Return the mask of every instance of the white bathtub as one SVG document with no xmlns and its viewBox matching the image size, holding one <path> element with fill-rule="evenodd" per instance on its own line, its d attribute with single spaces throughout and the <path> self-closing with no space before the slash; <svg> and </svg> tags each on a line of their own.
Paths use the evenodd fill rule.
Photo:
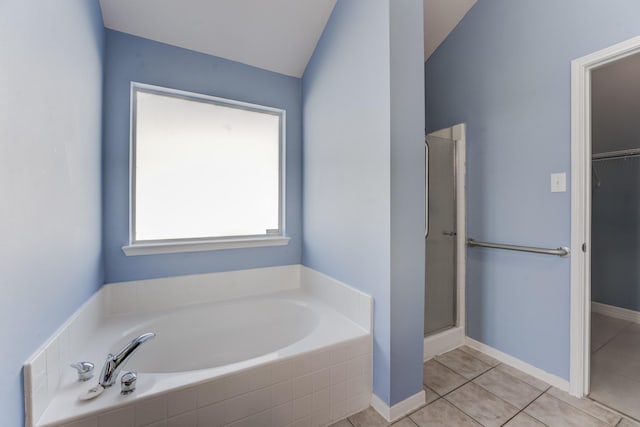
<svg viewBox="0 0 640 427">
<path fill-rule="evenodd" d="M 301 265 L 158 280 L 106 286 L 90 301 L 38 352 L 25 365 L 25 386 L 28 426 L 124 426 L 128 425 L 179 426 L 271 426 L 326 425 L 367 407 L 371 396 L 371 298 Z M 133 338 L 145 332 L 155 332 L 158 336 L 142 345 L 124 368 L 138 373 L 137 390 L 128 396 L 121 396 L 119 380 L 95 400 L 80 402 L 78 396 L 96 383 L 106 353 L 117 351 Z M 95 378 L 85 383 L 76 382 L 75 371 L 67 366 L 74 361 L 90 361 L 96 364 Z M 38 394 L 38 367 L 45 360 L 47 394 Z"/>
<path fill-rule="evenodd" d="M 294 344 L 306 338 L 308 344 L 316 343 L 319 335 L 313 331 L 319 327 L 325 328 L 331 320 L 321 321 L 326 314 L 298 291 L 282 293 L 267 297 L 246 298 L 234 301 L 206 304 L 173 310 L 141 319 L 135 315 L 119 320 L 113 333 L 121 336 L 113 350 L 123 347 L 132 337 L 151 331 L 158 334 L 158 338 L 145 344 L 128 364 L 130 370 L 147 373 L 174 373 L 220 367 L 294 348 Z"/>
</svg>

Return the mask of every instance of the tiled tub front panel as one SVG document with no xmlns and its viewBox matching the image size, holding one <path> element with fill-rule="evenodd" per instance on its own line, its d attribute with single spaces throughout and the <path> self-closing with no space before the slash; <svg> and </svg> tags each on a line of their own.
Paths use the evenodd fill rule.
<svg viewBox="0 0 640 427">
<path fill-rule="evenodd" d="M 41 416 L 51 401 L 59 386 L 64 369 L 70 369 L 69 363 L 79 361 L 72 355 L 77 354 L 79 345 L 90 340 L 93 332 L 104 319 L 105 307 L 99 293 L 96 293 L 59 328 L 53 335 L 30 359 L 24 366 L 24 373 L 26 425 L 33 425 Z"/>
<path fill-rule="evenodd" d="M 371 395 L 372 373 L 372 343 L 369 335 L 296 357 L 279 361 L 155 397 L 138 401 L 129 405 L 63 425 L 67 427 L 115 427 L 142 426 L 165 427 L 220 427 L 224 426 L 243 427 L 282 427 L 325 426 L 368 407 Z"/>
</svg>

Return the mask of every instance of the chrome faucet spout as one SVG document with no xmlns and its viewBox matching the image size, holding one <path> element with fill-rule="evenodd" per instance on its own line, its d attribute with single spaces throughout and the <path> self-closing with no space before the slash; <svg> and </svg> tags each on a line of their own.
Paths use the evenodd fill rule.
<svg viewBox="0 0 640 427">
<path fill-rule="evenodd" d="M 109 354 L 102 369 L 99 380 L 99 384 L 104 387 L 109 387 L 114 384 L 120 371 L 141 345 L 147 341 L 155 337 L 156 333 L 145 333 L 135 338 L 128 344 L 115 354 Z"/>
</svg>

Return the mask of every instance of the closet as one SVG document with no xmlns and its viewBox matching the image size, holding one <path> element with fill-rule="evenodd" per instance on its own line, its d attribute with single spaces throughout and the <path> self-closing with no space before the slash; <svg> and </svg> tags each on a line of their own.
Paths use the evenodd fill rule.
<svg viewBox="0 0 640 427">
<path fill-rule="evenodd" d="M 640 53 L 601 67 L 592 72 L 592 213 L 591 240 L 592 244 L 591 269 L 592 320 L 591 327 L 591 398 L 640 420 L 640 408 L 636 402 L 640 393 Z"/>
</svg>

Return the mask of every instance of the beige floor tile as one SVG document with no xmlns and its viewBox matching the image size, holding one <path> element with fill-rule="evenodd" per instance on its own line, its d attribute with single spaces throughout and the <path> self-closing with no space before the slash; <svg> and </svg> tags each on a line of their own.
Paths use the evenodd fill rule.
<svg viewBox="0 0 640 427">
<path fill-rule="evenodd" d="M 591 313 L 591 353 L 595 352 L 618 334 L 626 327 L 632 323 L 630 322 L 614 318 L 597 313 Z"/>
<path fill-rule="evenodd" d="M 472 379 L 492 368 L 491 365 L 487 364 L 472 356 L 468 353 L 460 349 L 456 349 L 434 358 L 439 362 L 460 375 L 468 379 Z"/>
<path fill-rule="evenodd" d="M 640 423 L 637 422 L 626 418 L 622 418 L 621 422 L 615 427 L 640 427 Z"/>
<path fill-rule="evenodd" d="M 640 418 L 640 408 L 638 404 L 638 396 L 640 396 L 640 346 L 640 325 L 632 323 L 626 323 L 617 319 L 592 313 L 592 341 L 597 343 L 605 338 L 609 338 L 591 357 L 591 389 L 590 398 L 635 418 Z"/>
<path fill-rule="evenodd" d="M 620 375 L 616 372 L 592 364 L 591 369 L 591 379 L 590 383 L 591 389 L 589 397 L 636 419 L 640 419 L 640 409 L 638 396 L 640 396 L 640 382 L 631 379 Z"/>
<path fill-rule="evenodd" d="M 497 369 L 494 369 L 483 374 L 472 382 L 475 383 L 519 409 L 522 409 L 538 397 L 543 392 L 515 377 Z"/>
<path fill-rule="evenodd" d="M 614 338 L 592 355 L 592 365 L 615 372 L 621 375 L 635 380 L 640 381 L 640 348 L 640 325 L 630 325 L 622 331 Z"/>
<path fill-rule="evenodd" d="M 491 357 L 475 349 L 465 345 L 458 348 L 485 363 L 493 367 L 494 367 L 500 364 L 498 360 Z"/>
<path fill-rule="evenodd" d="M 345 419 L 335 423 L 328 427 L 353 427 L 351 423 L 346 419 Z"/>
<path fill-rule="evenodd" d="M 428 387 L 423 385 L 423 388 L 425 392 L 425 396 L 426 404 L 428 404 L 434 401 L 440 397 L 436 392 Z"/>
<path fill-rule="evenodd" d="M 441 396 L 446 394 L 465 383 L 467 379 L 451 370 L 433 359 L 426 362 L 423 367 L 423 384 L 433 390 Z"/>
<path fill-rule="evenodd" d="M 521 412 L 509 421 L 504 427 L 547 427 L 543 423 L 528 415 L 522 412 Z"/>
<path fill-rule="evenodd" d="M 537 389 L 543 391 L 545 391 L 551 386 L 545 382 L 531 376 L 517 369 L 505 364 L 501 364 L 496 367 L 496 369 L 502 371 L 519 379 L 523 381 Z"/>
<path fill-rule="evenodd" d="M 603 407 L 589 399 L 580 399 L 570 395 L 569 394 L 554 387 L 552 387 L 546 392 L 550 395 L 569 404 L 574 407 L 579 409 L 594 417 L 599 419 L 610 425 L 615 426 L 621 420 L 621 416 Z"/>
<path fill-rule="evenodd" d="M 519 409 L 494 395 L 483 388 L 473 383 L 468 383 L 444 397 L 448 401 L 486 427 L 498 427 L 505 423 L 511 418 L 518 413 Z"/>
<path fill-rule="evenodd" d="M 343 420 L 346 424 L 341 425 L 335 424 L 336 427 L 375 427 L 382 426 L 386 427 L 390 425 L 394 427 L 416 427 L 416 424 L 407 417 L 405 417 L 391 424 L 387 421 L 371 407 L 366 409 L 366 410 L 348 418 L 348 420 Z"/>
<path fill-rule="evenodd" d="M 410 415 L 410 418 L 420 427 L 480 427 L 480 425 L 467 415 L 443 399 L 439 399 L 433 403 Z"/>
<path fill-rule="evenodd" d="M 365 410 L 358 413 L 348 418 L 348 419 L 354 427 L 386 427 L 390 425 L 376 410 L 370 407 Z"/>
<path fill-rule="evenodd" d="M 587 414 L 572 406 L 545 393 L 525 409 L 524 412 L 533 417 L 539 420 L 550 427 L 604 427 L 608 425 L 602 421 Z"/>
<path fill-rule="evenodd" d="M 416 425 L 410 418 L 406 417 L 392 424 L 393 427 L 416 427 Z"/>
</svg>

